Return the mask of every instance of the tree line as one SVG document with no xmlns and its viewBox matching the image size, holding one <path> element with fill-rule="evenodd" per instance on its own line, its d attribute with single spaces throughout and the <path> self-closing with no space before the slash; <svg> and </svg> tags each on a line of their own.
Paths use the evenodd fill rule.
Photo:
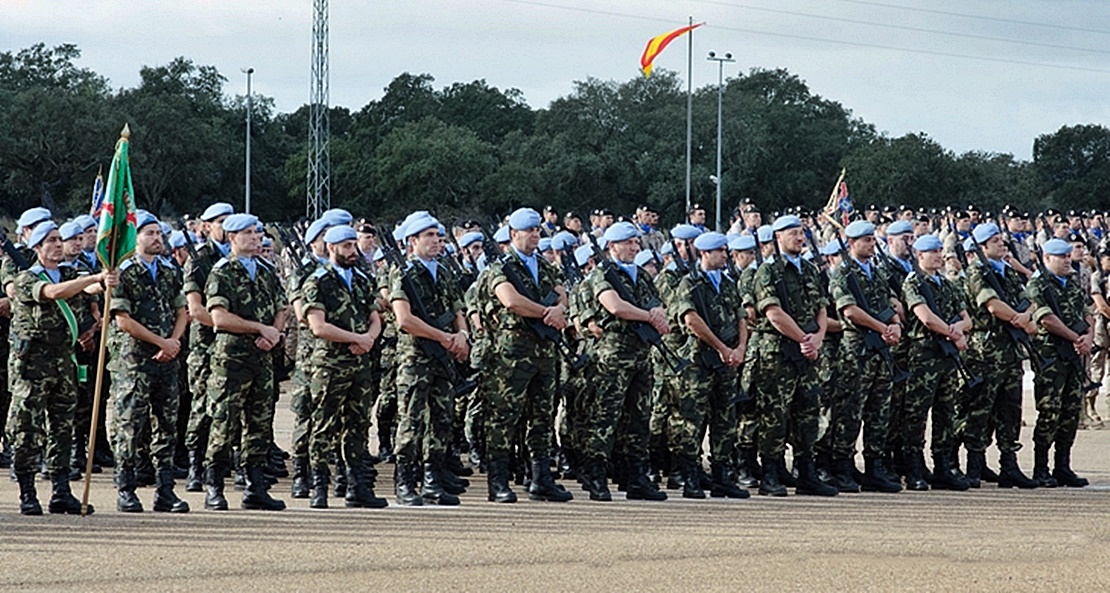
<svg viewBox="0 0 1110 593">
<path fill-rule="evenodd" d="M 620 214 L 645 203 L 659 210 L 665 222 L 680 219 L 685 203 L 685 88 L 676 72 L 658 71 L 651 77 L 618 82 L 586 78 L 542 110 L 530 107 L 519 89 L 500 90 L 481 80 L 438 87 L 430 74 L 402 73 L 387 84 L 383 95 L 356 110 L 341 106 L 331 107 L 331 205 L 392 221 L 415 208 L 431 209 L 446 217 L 502 215 L 521 205 L 553 205 L 561 211 L 607 207 Z M 113 89 L 105 77 L 75 64 L 81 53 L 75 45 L 37 46 L 0 54 L 0 212 L 11 216 L 39 204 L 65 215 L 87 210 L 97 170 L 107 170 L 122 123 L 130 124 L 136 203 L 167 218 L 195 212 L 214 200 L 243 206 L 246 97 L 226 94 L 226 79 L 217 69 L 180 57 L 164 65 L 142 67 L 136 88 Z M 722 191 L 726 210 L 749 198 L 768 211 L 793 205 L 822 206 L 841 167 L 846 167 L 853 201 L 923 207 L 977 205 L 984 209 L 1110 208 L 1110 129 L 1098 124 L 1067 126 L 1034 139 L 1032 161 L 1021 161 L 1008 154 L 973 151 L 957 155 L 923 133 L 889 137 L 839 103 L 812 93 L 804 81 L 784 69 L 754 69 L 726 80 L 723 96 L 724 127 Z M 309 106 L 278 114 L 270 97 L 254 95 L 252 118 L 252 207 L 263 219 L 291 221 L 304 215 Z M 713 84 L 694 91 L 692 199 L 709 207 L 715 197 L 717 87 Z"/>
</svg>

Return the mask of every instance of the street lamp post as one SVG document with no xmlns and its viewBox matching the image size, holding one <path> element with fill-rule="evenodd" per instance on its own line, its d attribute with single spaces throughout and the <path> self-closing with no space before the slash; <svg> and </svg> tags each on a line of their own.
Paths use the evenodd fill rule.
<svg viewBox="0 0 1110 593">
<path fill-rule="evenodd" d="M 252 94 L 251 79 L 254 69 L 248 68 L 244 70 L 247 77 L 246 141 L 245 185 L 245 212 L 250 214 L 251 208 L 251 133 L 252 103 Z"/>
<path fill-rule="evenodd" d="M 723 99 L 723 64 L 734 62 L 731 53 L 725 53 L 723 57 L 719 57 L 713 52 L 709 52 L 706 60 L 718 62 L 719 69 L 718 84 L 718 112 L 716 158 L 716 175 L 714 179 L 716 187 L 716 231 L 722 232 L 721 220 L 722 182 L 722 135 L 723 113 L 722 109 Z"/>
</svg>

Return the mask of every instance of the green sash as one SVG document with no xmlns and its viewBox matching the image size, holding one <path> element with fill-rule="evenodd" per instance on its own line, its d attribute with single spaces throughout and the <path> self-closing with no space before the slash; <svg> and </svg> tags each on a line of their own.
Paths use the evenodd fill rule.
<svg viewBox="0 0 1110 593">
<path fill-rule="evenodd" d="M 69 327 L 72 347 L 76 347 L 78 336 L 78 326 L 76 318 L 71 308 L 64 299 L 56 299 L 55 301 L 58 305 L 61 312 Z M 79 383 L 83 383 L 87 382 L 87 377 L 88 369 L 87 365 L 79 365 L 76 360 L 75 351 L 71 355 L 77 370 Z M 37 274 L 42 280 L 53 283 L 49 276 L 44 271 Z"/>
</svg>

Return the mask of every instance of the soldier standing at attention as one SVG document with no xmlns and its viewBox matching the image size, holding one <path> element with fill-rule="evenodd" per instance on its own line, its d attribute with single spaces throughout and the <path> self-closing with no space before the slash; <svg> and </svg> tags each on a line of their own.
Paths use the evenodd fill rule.
<svg viewBox="0 0 1110 593">
<path fill-rule="evenodd" d="M 453 376 L 442 360 L 426 354 L 416 340 L 429 340 L 446 350 L 448 356 L 458 360 L 466 360 L 469 354 L 462 292 L 449 268 L 438 264 L 437 259 L 443 246 L 438 229 L 438 221 L 426 212 L 418 212 L 409 216 L 404 225 L 403 237 L 412 250 L 407 269 L 391 269 L 389 296 L 400 332 L 397 348 L 398 422 L 396 433 L 396 496 L 398 504 L 405 506 L 420 506 L 425 501 L 433 504 L 454 506 L 460 503 L 458 497 L 446 491 L 441 477 L 451 436 L 454 395 Z M 423 320 L 414 307 L 416 299 L 422 304 L 428 318 Z M 423 464 L 422 493 L 416 492 L 421 460 Z M 408 294 L 406 284 L 417 294 Z"/>
<path fill-rule="evenodd" d="M 829 301 L 823 296 L 818 268 L 801 257 L 806 241 L 801 221 L 797 216 L 787 215 L 778 218 L 772 226 L 781 256 L 760 265 L 753 280 L 753 301 L 759 316 L 755 330 L 762 334 L 752 364 L 751 392 L 757 403 L 759 419 L 759 448 L 763 467 L 759 490 L 760 495 L 784 496 L 788 493 L 779 476 L 786 471 L 784 457 L 787 435 L 791 436 L 796 464 L 799 469 L 799 486 L 806 475 L 805 485 L 815 488 L 813 493 L 825 494 L 814 473 L 813 454 L 818 425 L 820 380 L 816 364 L 827 326 L 826 307 Z"/>
<path fill-rule="evenodd" d="M 331 227 L 324 235 L 330 261 L 310 275 L 303 285 L 303 311 L 315 339 L 311 355 L 312 430 L 310 443 L 313 489 L 310 507 L 327 509 L 328 475 L 327 461 L 339 442 L 343 443 L 339 456 L 345 460 L 347 475 L 345 502 L 347 507 L 384 508 L 388 501 L 373 494 L 366 465 L 370 412 L 373 396 L 371 351 L 382 329 L 372 280 L 357 267 L 359 256 L 356 231 L 349 225 Z"/>
<path fill-rule="evenodd" d="M 184 265 L 184 290 L 190 319 L 189 352 L 186 360 L 192 401 L 184 446 L 189 453 L 189 472 L 186 484 L 186 491 L 199 492 L 203 490 L 204 461 L 211 422 L 207 406 L 211 348 L 215 341 L 212 319 L 206 307 L 205 290 L 209 274 L 216 263 L 231 252 L 222 224 L 234 211 L 231 205 L 226 203 L 216 203 L 209 206 L 200 217 L 207 240 Z"/>
<path fill-rule="evenodd" d="M 571 500 L 572 495 L 555 482 L 551 474 L 553 434 L 559 365 L 555 343 L 540 337 L 527 325 L 526 318 L 540 320 L 546 325 L 561 331 L 567 326 L 566 311 L 567 298 L 558 270 L 540 256 L 537 246 L 540 240 L 540 215 L 531 209 L 523 208 L 512 213 L 509 220 L 511 247 L 503 257 L 491 264 L 489 284 L 499 304 L 496 315 L 499 321 L 494 348 L 492 369 L 497 379 L 487 404 L 486 450 L 489 470 L 488 483 L 490 501 L 510 503 L 516 501 L 516 496 L 509 487 L 509 457 L 518 422 L 523 421 L 525 429 L 524 439 L 533 465 L 528 497 L 533 500 L 564 502 Z M 557 296 L 553 305 L 540 304 L 552 292 Z M 519 287 L 510 279 L 510 275 L 521 282 Z"/>
<path fill-rule="evenodd" d="M 136 485 L 135 468 L 142 450 L 141 436 L 148 431 L 151 437 L 150 449 L 157 471 L 157 485 L 153 505 L 155 511 L 182 513 L 189 512 L 189 505 L 174 494 L 173 459 L 176 446 L 181 340 L 189 324 L 180 272 L 162 254 L 164 242 L 158 221 L 152 214 L 142 212 L 137 219 L 136 254 L 119 265 L 120 284 L 114 288 L 110 301 L 112 356 L 108 367 L 112 377 L 108 409 L 116 465 L 117 509 L 122 512 L 142 512 L 143 507 L 135 492 Z"/>
<path fill-rule="evenodd" d="M 648 323 L 662 335 L 671 332 L 664 309 L 649 275 L 633 263 L 641 247 L 639 233 L 630 222 L 618 222 L 607 229 L 604 236 L 615 271 L 615 279 L 637 302 L 623 300 L 605 274 L 594 274 L 591 290 L 599 303 L 599 325 L 604 329 L 597 347 L 596 376 L 586 451 L 590 464 L 585 482 L 592 500 L 610 501 L 611 497 L 607 484 L 606 466 L 612 454 L 618 426 L 625 428 L 623 456 L 627 463 L 625 478 L 628 498 L 659 501 L 667 499 L 647 475 L 650 405 L 653 378 L 648 345 L 636 336 L 634 323 Z"/>
<path fill-rule="evenodd" d="M 72 350 L 76 339 L 76 319 L 65 300 L 101 282 L 108 287 L 115 287 L 120 276 L 115 272 L 78 277 L 75 268 L 58 266 L 64 260 L 61 236 L 55 222 L 39 221 L 27 238 L 26 246 L 34 251 L 36 259 L 32 267 L 14 276 L 9 293 L 12 305 L 11 343 L 12 347 L 9 365 L 12 402 L 7 424 L 7 434 L 13 448 L 13 469 L 20 487 L 20 512 L 25 515 L 42 515 L 34 483 L 38 455 L 45 443 L 45 459 L 54 489 L 47 508 L 52 513 L 79 514 L 82 504 L 71 494 L 69 480 L 74 413 L 77 397 L 77 371 Z M 94 510 L 90 504 L 88 514 Z"/>
<path fill-rule="evenodd" d="M 268 353 L 281 341 L 286 315 L 285 300 L 275 273 L 268 264 L 256 258 L 262 244 L 256 216 L 235 213 L 224 220 L 223 229 L 230 243 L 230 254 L 215 264 L 206 284 L 206 305 L 217 333 L 211 356 L 212 374 L 209 382 L 208 407 L 212 422 L 206 458 L 207 494 L 204 507 L 211 510 L 227 510 L 228 504 L 223 494 L 225 473 L 230 465 L 234 423 L 242 419 L 241 442 L 247 480 L 242 499 L 242 508 L 250 510 L 283 510 L 286 504 L 269 496 L 264 470 L 269 454 L 268 426 L 272 423 L 268 402 L 273 390 L 273 358 Z"/>
<path fill-rule="evenodd" d="M 1082 410 L 1083 389 L 1088 381 L 1082 357 L 1089 356 L 1093 342 L 1093 321 L 1086 305 L 1088 284 L 1080 281 L 1078 273 L 1073 273 L 1071 258 L 1073 246 L 1060 239 L 1051 239 L 1043 245 L 1045 274 L 1039 271 L 1029 282 L 1028 291 L 1035 310 L 1033 315 L 1038 327 L 1038 347 L 1045 358 L 1056 357 L 1056 362 L 1050 368 L 1037 374 L 1033 384 L 1038 415 L 1033 437 L 1035 456 L 1034 479 L 1043 487 L 1065 486 L 1080 487 L 1088 485 L 1088 480 L 1075 474 L 1070 465 L 1070 455 Z M 1054 447 L 1054 461 L 1052 473 L 1048 471 L 1048 450 Z M 1075 353 L 1065 353 L 1069 348 Z"/>
</svg>

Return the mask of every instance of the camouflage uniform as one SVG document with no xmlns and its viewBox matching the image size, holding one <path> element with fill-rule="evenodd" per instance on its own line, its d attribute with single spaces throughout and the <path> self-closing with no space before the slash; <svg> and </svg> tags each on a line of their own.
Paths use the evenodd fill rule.
<svg viewBox="0 0 1110 593">
<path fill-rule="evenodd" d="M 262 465 L 267 461 L 269 451 L 268 428 L 273 421 L 268 404 L 273 388 L 273 358 L 255 345 L 256 335 L 218 332 L 211 351 L 211 374 L 207 396 L 211 427 L 205 464 L 228 468 L 231 450 L 235 444 L 235 425 L 241 421 L 241 457 L 247 465 Z M 272 326 L 277 315 L 287 305 L 276 274 L 263 260 L 257 259 L 256 277 L 252 280 L 247 270 L 236 255 L 230 255 L 214 265 L 206 286 L 206 304 L 209 311 L 221 307 L 245 320 Z"/>
<path fill-rule="evenodd" d="M 11 314 L 14 313 L 15 303 L 11 300 L 10 305 L 12 312 L 6 317 L 0 316 L 0 361 L 4 362 L 0 366 L 0 420 L 7 421 L 12 399 L 9 374 Z M 0 299 L 8 298 L 7 293 L 7 287 L 14 284 L 15 277 L 19 272 L 13 259 L 4 254 L 0 258 Z M 14 246 L 29 263 L 35 261 L 36 255 L 34 251 L 21 245 Z M 4 435 L 4 451 L 0 451 L 0 457 L 6 456 L 8 448 L 12 445 L 11 440 Z"/>
<path fill-rule="evenodd" d="M 133 469 L 137 464 L 142 445 L 140 439 L 148 424 L 151 437 L 151 454 L 158 469 L 172 469 L 175 446 L 179 393 L 180 356 L 165 362 L 152 360 L 160 348 L 123 332 L 114 322 L 110 327 L 110 341 L 113 354 L 108 366 L 112 374 L 109 407 L 109 426 L 118 470 Z M 120 267 L 120 284 L 114 288 L 110 304 L 111 312 L 125 312 L 137 323 L 161 337 L 171 337 L 178 312 L 186 306 L 185 297 L 181 291 L 183 282 L 179 271 L 164 258 L 154 258 L 158 276 L 154 279 L 142 260 L 136 256 L 125 261 Z"/>
<path fill-rule="evenodd" d="M 382 370 L 379 379 L 379 387 L 375 409 L 375 422 L 377 426 L 379 446 L 383 453 L 393 454 L 395 441 L 394 436 L 397 414 L 397 356 L 398 330 L 395 316 L 391 308 L 381 310 L 383 330 L 379 341 L 380 347 L 379 364 Z M 384 290 L 389 290 L 389 271 L 384 271 L 375 278 L 379 296 Z"/>
<path fill-rule="evenodd" d="M 84 367 L 86 379 L 77 383 L 78 397 L 74 415 L 74 455 L 72 460 L 75 470 L 84 472 L 86 459 L 85 455 L 88 442 L 88 434 L 91 424 L 92 407 L 95 387 L 98 349 L 96 345 L 99 341 L 94 341 L 93 350 L 84 351 L 79 344 L 75 346 L 76 361 L 79 368 Z M 76 317 L 79 337 L 93 328 L 97 321 L 92 311 L 100 299 L 95 296 L 81 293 L 66 300 Z M 84 257 L 79 257 L 73 262 L 64 262 L 58 265 L 74 267 L 79 277 L 93 273 Z"/>
<path fill-rule="evenodd" d="M 358 472 L 364 471 L 373 393 L 371 353 L 352 355 L 349 345 L 315 338 L 311 353 L 311 383 L 312 409 L 310 461 L 313 468 L 326 468 L 330 455 L 341 452 L 336 450 L 337 441 L 342 441 L 341 457 L 349 469 Z M 303 311 L 319 310 L 324 312 L 327 322 L 341 329 L 360 334 L 365 334 L 377 309 L 374 286 L 370 278 L 358 269 L 351 270 L 351 283 L 349 289 L 331 262 L 319 268 L 306 279 L 303 286 Z"/>
<path fill-rule="evenodd" d="M 675 406 L 682 396 L 682 378 L 671 369 L 658 352 L 652 351 L 651 358 L 654 374 L 654 381 L 651 398 L 651 415 L 649 423 L 651 450 L 652 455 L 665 455 L 670 453 L 670 443 L 673 437 L 670 427 L 671 417 L 675 411 Z M 683 277 L 673 262 L 655 277 L 654 284 L 664 305 L 670 310 L 674 303 L 679 285 Z M 669 348 L 676 352 L 683 347 L 687 337 L 678 329 L 682 327 L 682 321 L 669 314 L 668 318 L 672 327 L 672 333 L 662 337 Z M 660 469 L 673 469 L 665 466 L 665 458 L 653 460 L 653 466 Z M 699 454 L 701 439 L 697 439 Z"/>
<path fill-rule="evenodd" d="M 589 405 L 593 398 L 592 393 L 593 380 L 596 375 L 596 340 L 588 330 L 589 321 L 597 319 L 599 305 L 592 293 L 592 276 L 601 272 L 597 268 L 571 289 L 569 296 L 568 320 L 583 332 L 578 335 L 576 352 L 587 356 L 587 363 L 576 371 L 568 365 L 563 365 L 563 382 L 564 414 L 559 430 L 561 446 L 571 460 L 572 466 L 581 464 L 587 438 L 587 427 L 590 410 Z"/>
<path fill-rule="evenodd" d="M 310 456 L 310 437 L 312 433 L 313 397 L 310 392 L 310 379 L 314 373 L 315 358 L 313 354 L 319 342 L 306 323 L 297 318 L 297 339 L 296 362 L 292 378 L 292 389 L 290 397 L 290 409 L 294 415 L 294 423 L 292 431 L 292 448 L 291 455 L 295 458 L 304 459 Z M 287 300 L 292 304 L 303 298 L 303 285 L 312 274 L 320 269 L 321 262 L 306 258 L 289 276 L 287 283 Z M 302 314 L 306 313 L 306 308 L 302 302 Z M 314 254 L 308 258 L 316 258 Z"/>
<path fill-rule="evenodd" d="M 481 458 L 485 450 L 486 439 L 485 428 L 488 393 L 495 384 L 493 351 L 492 344 L 496 337 L 497 327 L 493 311 L 496 307 L 496 299 L 489 284 L 490 269 L 486 268 L 480 273 L 475 281 L 466 291 L 464 297 L 468 318 L 474 314 L 481 320 L 481 326 L 474 328 L 472 335 L 472 347 L 470 353 L 470 364 L 479 374 L 476 387 L 470 394 L 470 401 L 466 408 L 464 423 L 464 434 L 472 450 L 476 451 L 477 458 Z"/>
<path fill-rule="evenodd" d="M 757 460 L 755 454 L 758 448 L 757 441 L 759 418 L 754 397 L 750 397 L 737 406 L 737 444 L 741 457 L 747 456 L 746 462 L 750 471 L 756 471 Z M 757 267 L 754 262 L 740 273 L 737 285 L 744 308 L 755 310 L 755 302 L 753 286 Z M 750 363 L 741 368 L 740 385 L 749 395 L 753 393 L 752 374 L 756 365 Z M 749 360 L 758 352 L 758 342 L 762 337 L 761 332 L 750 332 L 747 350 Z M 761 316 L 761 312 L 757 311 L 754 318 L 748 320 L 750 327 L 754 327 L 756 319 Z"/>
<path fill-rule="evenodd" d="M 189 351 L 186 361 L 192 402 L 185 442 L 185 448 L 201 457 L 207 447 L 208 435 L 212 420 L 209 414 L 207 401 L 208 385 L 211 372 L 211 350 L 215 340 L 215 333 L 212 327 L 205 325 L 194 319 L 190 324 L 190 329 L 188 341 Z M 214 241 L 210 240 L 196 250 L 196 255 L 187 259 L 184 270 L 184 294 L 198 293 L 204 302 L 205 288 L 213 266 L 223 257 L 221 250 Z"/>
<path fill-rule="evenodd" d="M 1038 326 L 1036 345 L 1045 359 L 1055 358 L 1056 362 L 1047 369 L 1037 374 L 1034 381 L 1034 393 L 1038 414 L 1033 436 L 1034 448 L 1046 451 L 1054 445 L 1058 454 L 1063 451 L 1071 451 L 1082 410 L 1083 389 L 1088 382 L 1085 366 L 1078 357 L 1073 361 L 1066 358 L 1057 350 L 1057 344 L 1064 350 L 1073 348 L 1071 344 L 1049 333 L 1041 323 L 1042 319 L 1053 312 L 1049 305 L 1049 291 L 1053 291 L 1060 310 L 1059 320 L 1071 328 L 1090 321 L 1087 309 L 1088 287 L 1081 282 L 1077 274 L 1073 274 L 1062 280 L 1037 272 L 1029 282 L 1027 290 L 1035 308 L 1034 319 Z"/>
</svg>

